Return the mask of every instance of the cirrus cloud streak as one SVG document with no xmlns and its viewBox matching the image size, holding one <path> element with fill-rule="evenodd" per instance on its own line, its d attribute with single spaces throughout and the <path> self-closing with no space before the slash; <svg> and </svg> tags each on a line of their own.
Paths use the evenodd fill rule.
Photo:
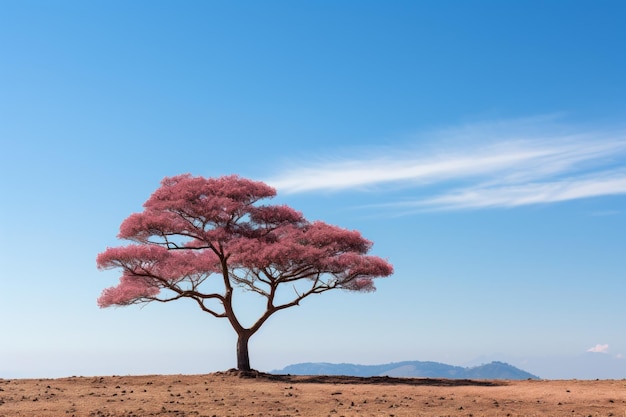
<svg viewBox="0 0 626 417">
<path fill-rule="evenodd" d="M 506 207 L 552 203 L 577 199 L 626 194 L 626 134 L 619 132 L 588 131 L 563 133 L 551 126 L 534 126 L 520 129 L 520 122 L 501 123 L 467 127 L 433 134 L 436 139 L 425 146 L 406 146 L 400 149 L 379 149 L 359 155 L 313 162 L 285 170 L 266 181 L 283 193 L 324 192 L 337 192 L 349 190 L 373 191 L 383 193 L 403 189 L 402 198 L 377 206 L 394 207 L 401 211 L 449 210 Z"/>
</svg>

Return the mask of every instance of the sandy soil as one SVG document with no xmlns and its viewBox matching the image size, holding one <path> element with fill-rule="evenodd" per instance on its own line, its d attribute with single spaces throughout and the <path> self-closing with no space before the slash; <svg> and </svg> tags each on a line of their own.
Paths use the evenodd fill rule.
<svg viewBox="0 0 626 417">
<path fill-rule="evenodd" d="M 275 376 L 263 374 L 245 377 L 235 372 L 227 372 L 205 375 L 179 375 L 76 377 L 57 379 L 30 379 L 0 380 L 0 417 L 31 416 L 91 416 L 95 417 L 114 416 L 190 416 L 245 416 L 268 417 L 307 416 L 335 417 L 366 416 L 386 417 L 417 416 L 615 416 L 626 417 L 626 380 L 580 381 L 482 381 L 379 377 L 369 378 L 318 376 Z"/>
</svg>

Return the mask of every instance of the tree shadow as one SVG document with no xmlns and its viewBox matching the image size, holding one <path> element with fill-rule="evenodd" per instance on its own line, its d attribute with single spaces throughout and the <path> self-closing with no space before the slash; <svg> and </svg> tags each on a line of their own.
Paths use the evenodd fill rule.
<svg viewBox="0 0 626 417">
<path fill-rule="evenodd" d="M 478 386 L 491 387 L 508 385 L 507 381 L 483 380 L 457 379 L 437 378 L 404 378 L 384 376 L 361 377 L 355 376 L 333 375 L 301 375 L 279 374 L 271 374 L 259 372 L 254 370 L 249 372 L 241 371 L 234 369 L 228 371 L 217 373 L 221 374 L 237 375 L 241 378 L 254 379 L 287 383 L 305 383 L 328 384 L 358 384 L 363 385 L 367 384 L 388 385 L 438 386 L 443 387 L 468 386 Z"/>
</svg>

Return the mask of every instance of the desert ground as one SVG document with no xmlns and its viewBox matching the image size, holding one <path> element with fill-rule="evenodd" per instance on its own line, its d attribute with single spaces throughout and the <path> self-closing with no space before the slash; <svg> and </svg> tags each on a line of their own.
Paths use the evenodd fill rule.
<svg viewBox="0 0 626 417">
<path fill-rule="evenodd" d="M 239 416 L 272 417 L 303 416 L 339 417 L 360 416 L 384 417 L 419 416 L 616 416 L 626 417 L 626 380 L 602 380 L 598 381 L 568 380 L 483 381 L 416 378 L 300 376 L 257 374 L 246 375 L 231 371 L 204 375 L 177 375 L 74 377 L 55 379 L 0 379 L 0 417 L 31 416 L 86 416 L 93 417 L 116 416 L 124 417 L 155 416 L 189 417 L 194 416 Z"/>
</svg>

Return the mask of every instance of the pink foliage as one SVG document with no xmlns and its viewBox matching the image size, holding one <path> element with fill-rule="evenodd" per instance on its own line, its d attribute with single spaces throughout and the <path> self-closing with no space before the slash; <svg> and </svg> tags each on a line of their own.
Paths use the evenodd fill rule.
<svg viewBox="0 0 626 417">
<path fill-rule="evenodd" d="M 305 221 L 301 213 L 285 205 L 279 206 L 263 206 L 251 208 L 250 215 L 251 221 L 260 224 L 270 225 L 295 224 Z"/>
<path fill-rule="evenodd" d="M 358 231 L 350 231 L 318 221 L 312 224 L 306 231 L 306 238 L 309 245 L 330 249 L 341 252 L 352 252 L 364 254 L 371 248 L 372 243 L 362 237 Z"/>
<path fill-rule="evenodd" d="M 219 260 L 213 252 L 205 250 L 200 251 L 192 250 L 182 250 L 172 251 L 156 245 L 129 245 L 124 247 L 110 248 L 96 257 L 98 266 L 103 269 L 118 267 L 123 268 L 126 273 L 131 273 L 138 276 L 159 277 L 165 280 L 174 280 L 186 276 L 197 274 L 207 274 L 219 272 Z"/>
<path fill-rule="evenodd" d="M 114 267 L 123 266 L 134 262 L 138 263 L 157 262 L 162 260 L 168 256 L 168 250 L 160 246 L 152 245 L 128 245 L 130 246 L 108 248 L 103 252 L 98 255 L 96 260 L 99 268 L 104 269 Z"/>
<path fill-rule="evenodd" d="M 162 212 L 146 211 L 142 213 L 134 213 L 122 222 L 118 236 L 120 238 L 136 240 L 142 242 L 146 241 L 149 237 L 154 235 L 173 234 L 184 232 L 190 228 L 190 224 L 178 215 L 172 212 Z"/>
<path fill-rule="evenodd" d="M 369 291 L 374 289 L 371 278 L 392 275 L 393 267 L 381 258 L 365 255 L 371 246 L 371 242 L 363 238 L 359 232 L 347 230 L 320 222 L 310 224 L 288 225 L 275 230 L 265 239 L 241 239 L 232 243 L 228 248 L 232 254 L 231 262 L 252 269 L 273 268 L 277 270 L 288 271 L 305 267 L 309 278 L 314 279 L 318 273 L 334 274 L 338 280 L 339 286 L 348 289 Z M 347 285 L 358 278 L 368 278 L 367 285 Z"/>
<path fill-rule="evenodd" d="M 100 269 L 122 268 L 123 272 L 120 283 L 117 287 L 109 288 L 103 292 L 101 300 L 116 300 L 108 304 L 127 304 L 138 298 L 148 295 L 154 296 L 160 292 L 160 288 L 167 288 L 171 283 L 185 277 L 195 277 L 203 275 L 208 275 L 221 271 L 218 257 L 211 250 L 182 250 L 172 251 L 158 245 L 129 245 L 124 247 L 110 248 L 97 256 L 97 264 Z M 149 289 L 150 293 L 144 293 L 145 289 Z M 101 301 L 100 306 L 107 304 Z"/>
<path fill-rule="evenodd" d="M 123 275 L 120 279 L 120 283 L 118 286 L 105 289 L 97 301 L 100 308 L 108 307 L 112 305 L 125 305 L 130 304 L 134 301 L 146 297 L 151 297 L 155 296 L 160 292 L 159 288 L 149 284 L 149 281 L 140 279 L 132 276 Z"/>
<path fill-rule="evenodd" d="M 144 212 L 130 215 L 121 225 L 119 237 L 139 242 L 128 246 L 107 249 L 97 257 L 98 268 L 122 268 L 122 275 L 119 286 L 104 290 L 98 302 L 101 307 L 129 304 L 153 298 L 163 289 L 183 291 L 181 283 L 187 282 L 197 295 L 196 285 L 211 274 L 222 274 L 228 281 L 236 271 L 249 271 L 254 276 L 264 276 L 266 285 L 276 285 L 300 279 L 309 279 L 315 282 L 320 275 L 329 275 L 326 289 L 341 288 L 356 291 L 374 291 L 373 278 L 388 276 L 394 272 L 392 266 L 382 258 L 366 255 L 373 244 L 356 231 L 351 231 L 321 222 L 308 223 L 299 212 L 287 206 L 257 205 L 258 200 L 275 196 L 275 190 L 263 183 L 232 176 L 208 179 L 187 174 L 165 178 L 144 205 Z M 227 265 L 229 274 L 224 275 L 223 265 Z M 248 286 L 256 285 L 254 281 L 249 281 Z"/>
<path fill-rule="evenodd" d="M 344 289 L 363 292 L 368 292 L 375 291 L 375 287 L 371 278 L 364 278 L 360 277 L 349 281 L 343 285 Z"/>
<path fill-rule="evenodd" d="M 191 216 L 199 216 L 208 218 L 216 222 L 226 220 L 239 210 L 254 203 L 263 198 L 273 197 L 276 193 L 274 189 L 261 182 L 257 182 L 241 178 L 235 175 L 216 178 L 191 177 L 190 173 L 173 177 L 167 177 L 161 182 L 162 186 L 154 193 L 144 205 L 147 210 L 168 211 L 182 211 Z"/>
</svg>

